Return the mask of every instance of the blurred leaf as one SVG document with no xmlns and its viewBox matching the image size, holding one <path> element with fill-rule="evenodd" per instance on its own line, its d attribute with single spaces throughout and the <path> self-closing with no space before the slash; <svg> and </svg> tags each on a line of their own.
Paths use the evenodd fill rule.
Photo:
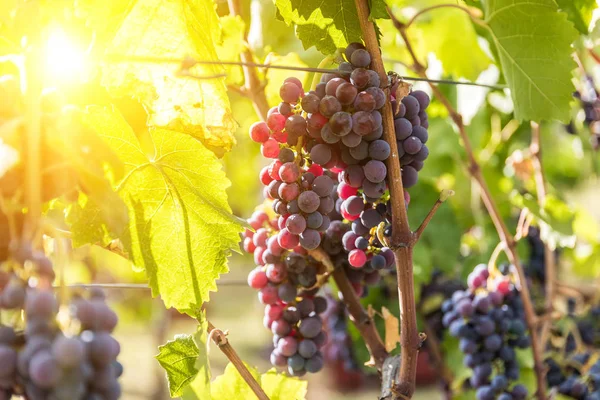
<svg viewBox="0 0 600 400">
<path fill-rule="evenodd" d="M 392 314 L 386 307 L 382 307 L 382 313 L 385 324 L 385 346 L 387 351 L 390 352 L 395 349 L 400 342 L 400 338 L 399 319 Z"/>
<path fill-rule="evenodd" d="M 78 0 L 75 4 L 75 11 L 79 17 L 86 21 L 86 25 L 93 31 L 96 40 L 94 40 L 96 51 L 101 54 L 111 41 L 125 19 L 132 9 L 137 0 Z"/>
<path fill-rule="evenodd" d="M 152 154 L 147 154 L 142 150 L 140 142 L 120 115 L 106 108 L 89 107 L 87 120 L 113 149 L 126 166 L 125 178 L 117 184 L 117 191 L 129 208 L 130 224 L 122 240 L 133 263 L 146 269 L 153 295 L 160 295 L 167 308 L 172 307 L 194 316 L 197 308 L 207 301 L 211 290 L 216 290 L 216 281 L 220 274 L 227 272 L 227 258 L 232 249 L 238 249 L 239 235 L 244 223 L 231 214 L 225 190 L 230 184 L 221 169 L 221 165 L 215 156 L 190 136 L 174 131 L 159 129 L 152 130 L 148 139 L 154 147 Z"/>
<path fill-rule="evenodd" d="M 280 88 L 284 80 L 289 77 L 290 71 L 278 69 L 268 69 L 265 78 L 267 84 L 265 88 L 265 92 L 269 104 L 273 106 L 277 105 L 282 101 L 279 94 Z M 282 56 L 272 53 L 270 53 L 265 60 L 265 64 L 303 67 L 307 67 L 297 53 L 290 53 L 284 56 Z M 294 71 L 294 77 L 298 78 L 301 82 L 305 82 L 309 72 L 301 71 Z"/>
<path fill-rule="evenodd" d="M 220 17 L 221 31 L 221 37 L 222 41 L 216 46 L 216 51 L 222 61 L 235 61 L 240 59 L 240 54 L 245 50 L 246 46 L 243 41 L 243 35 L 245 28 L 244 22 L 240 16 L 233 16 L 228 15 Z M 226 81 L 229 84 L 242 85 L 244 79 L 242 67 L 233 65 L 225 65 Z"/>
<path fill-rule="evenodd" d="M 287 376 L 283 374 L 278 374 L 274 368 L 264 374 L 260 375 L 256 369 L 245 364 L 251 374 L 261 386 L 270 400 L 286 400 L 290 399 L 305 400 L 307 391 L 307 382 L 301 380 L 297 378 Z M 228 363 L 223 374 L 215 379 L 211 386 L 211 394 L 213 399 L 241 399 L 248 400 L 257 399 L 256 395 L 244 380 L 232 363 Z"/>
<path fill-rule="evenodd" d="M 103 69 L 102 83 L 117 97 L 127 96 L 136 98 L 150 111 L 149 125 L 162 127 L 183 132 L 201 140 L 206 147 L 220 155 L 230 150 L 235 141 L 233 134 L 235 127 L 223 78 L 205 79 L 200 80 L 187 77 L 177 76 L 178 66 L 172 63 L 123 61 L 106 63 Z M 177 0 L 166 2 L 159 0 L 138 0 L 122 23 L 106 55 L 122 57 L 138 57 L 182 59 L 189 56 L 202 61 L 218 61 L 218 55 L 214 44 L 220 41 L 221 27 L 212 0 L 197 0 L 189 1 Z M 223 67 L 218 65 L 197 65 L 189 71 L 198 76 L 210 76 L 223 73 Z"/>
<path fill-rule="evenodd" d="M 590 243 L 597 243 L 600 239 L 600 227 L 598 223 L 594 218 L 588 211 L 582 208 L 578 208 L 575 213 L 575 218 L 573 224 L 574 232 L 578 238 L 582 238 Z"/>
<path fill-rule="evenodd" d="M 267 395 L 272 400 L 286 400 L 290 399 L 299 400 L 305 400 L 307 392 L 307 382 L 294 377 L 290 377 L 284 374 L 279 373 L 274 369 L 272 369 L 261 375 L 260 380 L 261 386 Z"/>
<path fill-rule="evenodd" d="M 188 386 L 198 373 L 195 365 L 199 354 L 198 347 L 194 341 L 193 336 L 180 334 L 175 336 L 174 340 L 169 341 L 164 345 L 158 346 L 159 354 L 155 357 L 166 372 L 169 385 L 169 389 L 171 397 L 177 397 L 182 395 L 185 387 Z"/>
<path fill-rule="evenodd" d="M 217 377 L 211 384 L 211 395 L 213 399 L 255 399 L 256 397 L 251 389 L 241 376 L 235 367 L 232 363 L 228 363 L 223 374 Z M 255 368 L 251 367 L 244 363 L 253 377 L 258 381 L 260 381 L 260 376 L 258 372 Z"/>
<path fill-rule="evenodd" d="M 318 0 L 274 0 L 280 16 L 287 25 L 296 25 L 296 34 L 302 42 L 305 49 L 315 46 L 321 52 L 326 55 L 332 54 L 339 48 L 344 48 L 351 42 L 360 42 L 362 37 L 354 0 L 332 0 L 325 2 Z"/>
<path fill-rule="evenodd" d="M 516 349 L 516 352 L 517 362 L 521 369 L 532 369 L 534 366 L 533 354 L 531 350 L 532 349 Z"/>
<path fill-rule="evenodd" d="M 581 249 L 575 249 L 573 260 L 574 258 L 573 272 L 583 278 L 598 278 L 600 275 L 600 245 L 596 244 L 594 247 L 587 246 Z"/>
<path fill-rule="evenodd" d="M 573 247 L 575 244 L 575 237 L 573 229 L 573 225 L 575 218 L 575 213 L 570 207 L 559 199 L 552 195 L 548 195 L 545 200 L 543 207 L 541 209 L 536 200 L 529 194 L 521 195 L 517 193 L 513 193 L 511 200 L 512 204 L 520 208 L 528 208 L 531 213 L 540 221 L 540 234 L 542 239 L 554 250 L 557 246 L 564 247 Z"/>
<path fill-rule="evenodd" d="M 107 215 L 103 213 L 99 205 L 93 200 L 84 194 L 80 192 L 78 200 L 67 208 L 66 217 L 66 222 L 69 224 L 72 235 L 72 242 L 74 247 L 79 247 L 88 244 L 98 244 L 105 247 L 113 238 L 117 237 L 116 233 L 111 231 L 109 227 L 112 223 L 106 220 Z M 104 204 L 104 206 L 109 208 L 111 204 Z"/>
<path fill-rule="evenodd" d="M 558 12 L 556 4 L 553 0 L 496 0 L 485 3 L 485 16 L 491 35 L 500 55 L 500 60 L 505 78 L 511 90 L 511 94 L 515 107 L 515 118 L 519 120 L 532 120 L 536 121 L 557 119 L 566 122 L 569 118 L 569 103 L 572 97 L 573 85 L 571 81 L 571 72 L 576 65 L 571 57 L 571 44 L 577 36 L 577 32 L 567 18 L 566 14 Z"/>
<path fill-rule="evenodd" d="M 597 6 L 596 0 L 557 0 L 558 5 L 561 10 L 562 11 L 568 14 L 569 19 L 580 33 L 587 34 L 589 30 L 589 26 L 592 16 L 593 11 Z"/>
<path fill-rule="evenodd" d="M 449 75 L 475 80 L 481 72 L 485 70 L 491 63 L 490 58 L 484 53 L 477 40 L 477 35 L 469 16 L 463 11 L 448 7 L 444 7 L 422 14 L 407 31 L 419 58 L 421 62 L 426 62 L 429 53 L 433 53 L 441 61 L 444 71 Z M 456 1 L 448 0 L 391 0 L 390 4 L 399 8 L 413 8 L 421 9 L 442 4 L 456 4 Z"/>
</svg>

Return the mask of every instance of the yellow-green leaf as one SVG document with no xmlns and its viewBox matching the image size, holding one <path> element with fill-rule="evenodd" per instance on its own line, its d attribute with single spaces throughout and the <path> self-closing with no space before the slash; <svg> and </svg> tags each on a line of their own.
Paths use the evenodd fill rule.
<svg viewBox="0 0 600 400">
<path fill-rule="evenodd" d="M 485 2 L 485 19 L 500 58 L 503 72 L 510 89 L 515 109 L 515 118 L 522 120 L 532 120 L 536 121 L 557 119 L 565 122 L 570 119 L 570 102 L 572 97 L 573 85 L 571 81 L 571 72 L 575 67 L 575 63 L 571 57 L 571 44 L 577 36 L 577 32 L 568 20 L 566 14 L 559 12 L 555 0 L 490 0 Z"/>
<path fill-rule="evenodd" d="M 261 386 L 270 399 L 271 400 L 286 400 L 290 399 L 299 400 L 305 400 L 307 392 L 307 382 L 302 380 L 279 373 L 274 369 L 272 369 L 261 375 Z"/>
<path fill-rule="evenodd" d="M 125 176 L 117 185 L 117 191 L 128 207 L 130 221 L 122 240 L 133 264 L 145 268 L 154 297 L 160 295 L 166 306 L 196 316 L 198 308 L 209 299 L 209 291 L 216 290 L 216 279 L 228 270 L 226 260 L 232 249 L 237 249 L 243 222 L 232 215 L 225 191 L 230 184 L 226 177 L 216 156 L 191 136 L 175 131 L 160 129 L 152 129 L 147 139 L 153 147 L 151 152 L 146 153 L 130 127 L 120 115 L 107 108 L 89 107 L 86 120 L 111 147 L 125 165 Z"/>
<path fill-rule="evenodd" d="M 179 65 L 158 60 L 163 59 L 183 59 L 188 56 L 205 61 L 215 61 L 219 59 L 215 46 L 220 40 L 221 29 L 213 0 L 138 0 L 122 23 L 107 51 L 108 61 L 104 66 L 102 82 L 114 95 L 136 97 L 149 111 L 149 125 L 184 132 L 202 141 L 204 145 L 219 155 L 230 150 L 235 141 L 233 134 L 235 126 L 223 78 L 199 79 L 177 76 Z M 225 72 L 221 65 L 197 65 L 189 71 L 195 75 L 208 77 Z M 149 58 L 148 62 L 138 62 L 128 61 L 133 57 Z M 125 61 L 115 63 L 115 57 Z"/>
<path fill-rule="evenodd" d="M 169 389 L 171 397 L 181 396 L 185 387 L 188 386 L 198 373 L 198 371 L 195 365 L 199 354 L 198 347 L 194 341 L 192 335 L 176 335 L 174 339 L 158 347 L 160 353 L 155 357 L 166 372 L 169 385 Z"/>
</svg>

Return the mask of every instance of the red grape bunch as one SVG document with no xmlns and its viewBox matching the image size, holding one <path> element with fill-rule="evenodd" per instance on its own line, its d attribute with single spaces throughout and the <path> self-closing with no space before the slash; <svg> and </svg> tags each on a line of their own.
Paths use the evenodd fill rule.
<svg viewBox="0 0 600 400">
<path fill-rule="evenodd" d="M 118 379 L 124 370 L 117 360 L 120 349 L 119 343 L 110 335 L 118 321 L 117 315 L 109 308 L 101 291 L 92 291 L 86 299 L 82 295 L 73 296 L 69 308 L 61 307 L 61 314 L 67 313 L 69 318 L 57 318 L 59 304 L 51 285 L 54 278 L 51 261 L 41 252 L 31 250 L 29 245 L 21 245 L 13 254 L 13 258 L 0 265 L 0 306 L 4 315 L 16 317 L 24 315 L 24 329 L 0 324 L 0 399 L 8 399 L 14 394 L 30 400 L 47 399 L 65 400 L 72 399 L 118 399 L 122 393 Z M 70 321 L 67 327 L 63 326 L 66 320 Z"/>
</svg>

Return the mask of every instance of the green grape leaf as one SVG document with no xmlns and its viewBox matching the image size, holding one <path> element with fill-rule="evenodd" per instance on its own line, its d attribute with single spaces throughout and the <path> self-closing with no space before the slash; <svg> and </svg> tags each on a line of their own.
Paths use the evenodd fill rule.
<svg viewBox="0 0 600 400">
<path fill-rule="evenodd" d="M 552 195 L 547 196 L 542 207 L 540 207 L 535 199 L 529 194 L 521 195 L 517 193 L 513 193 L 511 200 L 512 204 L 520 208 L 528 208 L 531 213 L 538 219 L 540 227 L 540 236 L 551 248 L 562 247 L 573 247 L 575 244 L 575 237 L 573 227 L 575 220 L 575 213 L 569 206 L 559 199 Z"/>
<path fill-rule="evenodd" d="M 354 0 L 331 0 L 326 2 L 319 0 L 275 0 L 279 15 L 287 25 L 296 25 L 296 33 L 306 50 L 314 46 L 325 55 L 333 54 L 338 48 L 344 48 L 351 42 L 361 41 L 362 36 Z"/>
<path fill-rule="evenodd" d="M 450 75 L 475 80 L 479 74 L 489 66 L 491 62 L 490 58 L 485 54 L 478 42 L 477 35 L 469 16 L 463 11 L 448 7 L 444 7 L 423 13 L 407 31 L 409 37 L 420 61 L 425 62 L 432 51 L 441 62 L 445 72 Z M 400 12 L 416 8 L 420 9 L 443 4 L 456 4 L 456 1 L 448 0 L 390 0 L 391 5 L 400 8 Z"/>
<path fill-rule="evenodd" d="M 274 368 L 265 373 L 260 375 L 256 369 L 245 364 L 250 373 L 257 381 L 266 393 L 270 400 L 286 400 L 290 399 L 299 400 L 305 400 L 307 392 L 307 383 L 297 378 L 291 377 L 277 373 Z M 233 364 L 229 363 L 226 367 L 224 373 L 213 381 L 211 385 L 211 395 L 213 399 L 245 399 L 249 400 L 257 398 L 251 389 L 241 376 Z"/>
<path fill-rule="evenodd" d="M 80 247 L 87 244 L 98 244 L 105 247 L 116 235 L 110 231 L 109 225 L 106 221 L 106 214 L 103 213 L 99 205 L 93 200 L 84 194 L 80 192 L 78 200 L 67 208 L 65 223 L 69 224 L 72 237 L 72 242 L 74 247 Z"/>
<path fill-rule="evenodd" d="M 219 61 L 215 44 L 220 42 L 221 29 L 213 0 L 175 0 L 166 2 L 159 0 L 138 0 L 123 21 L 107 51 L 107 61 L 102 70 L 102 82 L 115 97 L 135 97 L 149 110 L 149 125 L 184 132 L 202 141 L 205 146 L 220 156 L 229 151 L 235 142 L 234 133 L 235 125 L 226 91 L 225 78 L 210 78 L 225 71 L 221 65 L 197 65 L 189 70 L 193 75 L 208 78 L 202 79 L 178 75 L 179 66 L 173 63 L 160 61 L 164 59 L 183 59 L 187 57 L 205 61 Z M 134 62 L 131 57 L 148 58 L 147 62 Z"/>
<path fill-rule="evenodd" d="M 597 6 L 596 0 L 556 0 L 560 9 L 567 14 L 569 19 L 580 33 L 585 34 L 589 33 L 589 26 L 592 16 L 593 11 Z"/>
<path fill-rule="evenodd" d="M 169 389 L 171 397 L 181 396 L 185 387 L 197 376 L 198 370 L 195 365 L 199 355 L 199 349 L 194 340 L 193 335 L 185 335 L 181 334 L 175 336 L 174 340 L 170 340 L 164 345 L 158 346 L 159 354 L 155 357 L 166 372 L 169 386 Z"/>
<path fill-rule="evenodd" d="M 211 385 L 211 395 L 213 399 L 255 399 L 256 397 L 251 389 L 241 376 L 233 364 L 229 363 L 226 367 L 224 373 L 216 378 Z M 260 381 L 260 375 L 256 369 L 245 364 L 248 370 L 257 381 Z"/>
<path fill-rule="evenodd" d="M 566 123 L 570 118 L 570 109 L 569 104 L 572 97 L 573 85 L 571 81 L 571 72 L 576 65 L 571 57 L 571 43 L 577 38 L 577 32 L 567 19 L 567 15 L 559 12 L 554 0 L 490 0 L 485 3 L 485 21 L 489 28 L 490 35 L 497 49 L 505 78 L 510 89 L 515 108 L 514 115 L 519 120 L 531 120 L 535 121 L 557 119 Z"/>
<path fill-rule="evenodd" d="M 385 0 L 369 0 L 370 14 L 370 19 L 374 20 L 377 19 L 391 19 L 387 11 L 386 4 Z"/>
<path fill-rule="evenodd" d="M 147 140 L 151 151 L 145 152 L 140 141 L 123 118 L 109 108 L 89 107 L 86 120 L 110 146 L 125 164 L 125 177 L 117 183 L 117 191 L 128 207 L 130 220 L 122 239 L 131 260 L 135 265 L 145 268 L 154 297 L 160 295 L 167 308 L 174 307 L 195 317 L 198 308 L 209 299 L 209 291 L 216 290 L 216 281 L 219 275 L 228 271 L 226 260 L 232 249 L 238 249 L 239 235 L 245 223 L 232 215 L 225 191 L 230 184 L 222 170 L 218 159 L 198 141 L 184 133 L 162 129 L 152 129 Z"/>
<path fill-rule="evenodd" d="M 307 393 L 307 382 L 302 380 L 279 373 L 274 368 L 261 375 L 260 381 L 261 386 L 269 398 L 271 400 L 286 400 L 290 399 L 299 400 L 305 400 Z"/>
</svg>

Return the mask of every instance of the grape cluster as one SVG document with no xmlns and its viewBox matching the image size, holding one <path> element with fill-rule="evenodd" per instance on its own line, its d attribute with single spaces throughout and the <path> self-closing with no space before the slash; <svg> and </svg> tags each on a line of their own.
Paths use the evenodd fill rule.
<svg viewBox="0 0 600 400">
<path fill-rule="evenodd" d="M 9 399 L 13 393 L 31 400 L 46 399 L 60 400 L 77 399 L 119 399 L 122 390 L 118 381 L 123 369 L 117 358 L 121 348 L 111 334 L 118 321 L 117 315 L 107 306 L 102 292 L 93 290 L 86 299 L 80 295 L 73 298 L 69 308 L 60 309 L 62 326 L 57 317 L 59 305 L 51 286 L 54 275 L 51 262 L 43 253 L 31 250 L 29 246 L 25 245 L 14 251 L 13 260 L 3 263 L 0 273 L 0 308 L 6 313 L 17 316 L 23 313 L 25 319 L 24 330 L 18 330 L 6 325 L 0 325 L 0 399 Z M 29 280 L 22 280 L 23 272 L 32 271 Z M 22 268 L 17 275 L 17 265 Z M 64 321 L 70 321 L 67 327 Z"/>
<path fill-rule="evenodd" d="M 305 93 L 301 82 L 293 77 L 285 79 L 280 89 L 281 104 L 269 110 L 265 122 L 255 122 L 249 129 L 250 138 L 261 145 L 261 154 L 272 161 L 259 172 L 267 209 L 256 211 L 248 221 L 254 231 L 247 230 L 243 236 L 243 250 L 254 255 L 256 267 L 248 276 L 249 285 L 259 290 L 259 299 L 265 306 L 265 326 L 273 331 L 275 348 L 270 361 L 276 366 L 287 366 L 291 375 L 299 375 L 321 369 L 323 360 L 320 350 L 325 341 L 319 314 L 326 310 L 323 298 L 315 295 L 319 285 L 317 279 L 325 273 L 324 267 L 309 254 L 319 247 L 329 256 L 336 268 L 344 269 L 358 295 L 366 295 L 367 285 L 377 283 L 381 277 L 380 272 L 394 266 L 394 253 L 385 245 L 391 233 L 386 161 L 392 150 L 384 139 L 381 110 L 388 100 L 382 88 L 379 74 L 369 69 L 372 58 L 362 44 L 352 43 L 347 48 L 336 72 L 324 74 L 314 89 Z M 405 186 L 410 187 L 416 183 L 416 172 L 421 169 L 428 152 L 426 145 L 428 121 L 425 110 L 430 99 L 424 92 L 416 91 L 402 99 L 390 98 L 396 117 L 396 130 Z M 406 190 L 404 194 L 407 205 L 410 199 Z M 397 81 L 391 79 L 393 91 Z"/>
<path fill-rule="evenodd" d="M 248 284 L 259 291 L 259 299 L 265 306 L 264 326 L 273 332 L 274 349 L 271 355 L 271 361 L 274 366 L 287 368 L 291 375 L 300 376 L 308 372 L 317 372 L 322 369 L 324 362 L 320 349 L 325 344 L 326 336 L 323 330 L 323 323 L 319 315 L 327 309 L 327 302 L 323 297 L 315 296 L 317 289 L 312 288 L 316 285 L 318 275 L 323 273 L 323 266 L 307 254 L 306 250 L 299 244 L 292 250 L 287 250 L 280 246 L 277 218 L 270 219 L 264 211 L 256 211 L 250 219 L 250 225 L 254 227 L 262 224 L 253 232 L 248 230 L 244 233 L 245 249 L 254 254 L 257 267 L 248 275 Z M 248 239 L 252 240 L 252 245 L 247 244 Z"/>
<path fill-rule="evenodd" d="M 573 399 L 582 400 L 600 400 L 600 361 L 589 352 L 574 354 L 567 358 L 562 366 L 552 358 L 546 360 L 548 371 L 546 377 L 549 386 L 557 389 L 558 393 Z"/>
<path fill-rule="evenodd" d="M 360 370 L 359 366 L 356 361 L 352 351 L 352 339 L 349 334 L 348 329 L 348 319 L 347 310 L 343 302 L 330 296 L 326 297 L 329 306 L 323 317 L 325 324 L 325 328 L 328 335 L 329 339 L 323 350 L 324 357 L 328 364 L 341 364 L 343 369 L 348 371 Z"/>
<path fill-rule="evenodd" d="M 511 382 L 519 379 L 519 367 L 516 356 L 516 348 L 524 349 L 530 347 L 530 339 L 527 335 L 522 302 L 516 289 L 505 276 L 493 281 L 488 289 L 489 273 L 486 264 L 481 264 L 468 276 L 468 290 L 455 292 L 450 299 L 445 301 L 442 306 L 444 326 L 448 327 L 450 335 L 459 338 L 459 348 L 465 354 L 463 363 L 474 371 L 470 379 L 471 386 L 476 389 L 477 400 L 511 399 L 519 400 L 527 398 L 527 390 L 523 385 L 517 384 L 511 387 Z"/>
<path fill-rule="evenodd" d="M 587 74 L 581 82 L 582 90 L 574 92 L 573 95 L 579 102 L 584 114 L 584 125 L 589 128 L 591 136 L 590 141 L 594 150 L 600 150 L 600 95 L 596 89 L 593 78 Z M 571 134 L 575 134 L 576 132 L 574 124 L 572 122 L 566 126 L 566 131 Z"/>
</svg>

